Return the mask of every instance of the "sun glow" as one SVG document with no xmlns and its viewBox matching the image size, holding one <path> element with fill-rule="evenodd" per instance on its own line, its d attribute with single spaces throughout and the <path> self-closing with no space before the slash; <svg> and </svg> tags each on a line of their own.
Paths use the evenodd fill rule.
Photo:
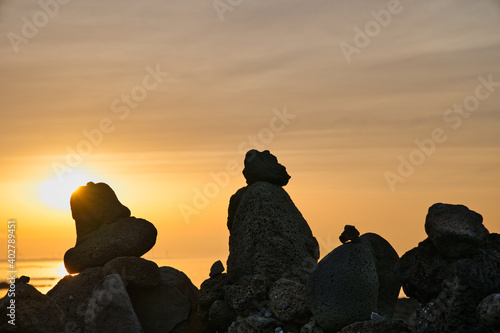
<svg viewBox="0 0 500 333">
<path fill-rule="evenodd" d="M 69 274 L 66 270 L 65 267 L 64 263 L 61 263 L 59 268 L 57 272 L 57 275 L 62 278 L 63 277 L 64 277 Z"/>
<path fill-rule="evenodd" d="M 73 192 L 78 189 L 78 187 L 85 185 L 90 181 L 97 182 L 101 181 L 99 178 L 85 173 L 79 170 L 72 170 L 72 171 L 64 174 L 58 177 L 55 177 L 40 184 L 38 190 L 39 197 L 44 204 L 63 210 L 70 210 L 70 198 Z"/>
</svg>

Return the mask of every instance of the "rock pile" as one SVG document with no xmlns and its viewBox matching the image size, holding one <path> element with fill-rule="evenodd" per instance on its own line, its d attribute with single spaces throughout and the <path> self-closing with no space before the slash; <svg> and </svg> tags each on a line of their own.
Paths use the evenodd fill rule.
<svg viewBox="0 0 500 333">
<path fill-rule="evenodd" d="M 307 286 L 307 301 L 316 321 L 325 332 L 336 332 L 341 330 L 347 332 L 356 331 L 362 328 L 366 330 L 370 327 L 375 332 L 396 331 L 401 328 L 401 324 L 390 321 L 399 293 L 400 285 L 395 276 L 394 269 L 399 258 L 396 252 L 386 240 L 376 234 L 370 233 L 359 236 L 359 232 L 352 226 L 346 226 L 344 231 L 339 238 L 344 244 L 333 250 L 316 265 L 311 273 Z M 378 318 L 383 318 L 382 324 L 374 320 L 370 321 L 374 313 L 378 314 Z M 362 322 L 348 329 L 342 330 L 343 328 L 357 322 Z M 381 326 L 380 330 L 375 329 Z"/>
<path fill-rule="evenodd" d="M 238 191 L 231 197 L 228 210 L 229 248 L 230 252 L 227 262 L 227 273 L 223 273 L 223 267 L 218 263 L 213 265 L 211 277 L 202 284 L 200 291 L 200 313 L 209 322 L 212 332 L 297 332 L 311 320 L 311 314 L 305 302 L 305 284 L 311 271 L 319 257 L 319 246 L 304 218 L 282 186 L 286 185 L 290 178 L 285 167 L 278 163 L 277 158 L 268 151 L 260 152 L 252 150 L 246 153 L 244 175 L 248 185 Z"/>
<path fill-rule="evenodd" d="M 156 241 L 157 231 L 153 224 L 145 220 L 130 217 L 130 210 L 120 203 L 113 190 L 107 184 L 90 182 L 85 186 L 81 187 L 72 194 L 70 202 L 73 216 L 75 220 L 77 235 L 77 241 L 75 247 L 67 251 L 64 258 L 66 269 L 69 273 L 78 273 L 87 268 L 100 266 L 117 257 L 128 256 L 140 257 L 151 249 Z"/>
<path fill-rule="evenodd" d="M 198 290 L 185 274 L 170 267 L 159 267 L 156 263 L 139 257 L 152 248 L 156 241 L 157 231 L 153 224 L 145 220 L 131 217 L 129 209 L 120 203 L 112 189 L 105 183 L 89 183 L 76 191 L 71 198 L 72 213 L 76 223 L 77 239 L 76 246 L 66 252 L 64 260 L 68 272 L 80 274 L 66 276 L 44 297 L 54 304 L 52 308 L 61 312 L 65 319 L 58 329 L 52 327 L 49 332 L 143 332 L 148 333 L 165 332 L 178 333 L 197 332 L 204 333 L 206 329 L 198 314 Z"/>
<path fill-rule="evenodd" d="M 435 332 L 495 332 L 500 330 L 500 308 L 497 294 L 500 290 L 500 235 L 489 233 L 482 223 L 482 216 L 462 205 L 456 205 L 437 203 L 430 207 L 426 218 L 425 227 L 428 238 L 402 256 L 397 266 L 397 272 L 406 295 L 419 301 L 421 306 L 416 315 L 416 331 L 420 333 Z"/>
</svg>

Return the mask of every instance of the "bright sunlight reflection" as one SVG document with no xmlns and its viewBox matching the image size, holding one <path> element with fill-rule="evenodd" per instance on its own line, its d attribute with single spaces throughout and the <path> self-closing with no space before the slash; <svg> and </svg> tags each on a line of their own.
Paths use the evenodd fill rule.
<svg viewBox="0 0 500 333">
<path fill-rule="evenodd" d="M 90 181 L 97 182 L 102 181 L 98 178 L 90 175 L 78 170 L 73 170 L 64 174 L 59 178 L 55 177 L 40 184 L 38 190 L 39 195 L 42 202 L 53 207 L 64 210 L 70 210 L 70 198 L 73 192 L 79 187 L 85 185 Z"/>
<path fill-rule="evenodd" d="M 58 276 L 61 277 L 61 278 L 66 276 L 67 274 L 68 276 L 68 272 L 66 271 L 64 263 L 61 263 L 59 268 L 57 272 Z"/>
</svg>

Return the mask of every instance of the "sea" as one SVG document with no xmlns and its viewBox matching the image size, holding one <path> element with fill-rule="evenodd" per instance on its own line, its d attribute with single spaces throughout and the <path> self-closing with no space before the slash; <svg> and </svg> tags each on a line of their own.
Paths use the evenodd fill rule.
<svg viewBox="0 0 500 333">
<path fill-rule="evenodd" d="M 41 293 L 45 294 L 55 286 L 64 276 L 68 274 L 65 269 L 62 260 L 27 260 L 25 261 L 16 261 L 15 265 L 16 277 L 26 276 L 30 277 L 30 284 L 37 288 Z M 219 258 L 191 258 L 187 259 L 155 258 L 145 258 L 153 261 L 159 266 L 169 266 L 184 272 L 191 280 L 194 285 L 199 288 L 202 282 L 209 278 L 210 269 L 212 265 Z M 0 264 L 0 272 L 2 272 L 2 276 L 0 276 L 0 282 L 6 282 L 10 274 L 7 272 L 12 271 L 9 267 L 7 260 L 3 260 Z M 7 293 L 7 289 L 0 289 L 1 298 Z"/>
</svg>

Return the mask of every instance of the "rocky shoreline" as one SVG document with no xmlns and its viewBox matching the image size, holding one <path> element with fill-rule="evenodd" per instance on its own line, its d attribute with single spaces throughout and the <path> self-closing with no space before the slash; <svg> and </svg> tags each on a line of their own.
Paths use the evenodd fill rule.
<svg viewBox="0 0 500 333">
<path fill-rule="evenodd" d="M 198 289 L 184 273 L 172 267 L 162 267 L 141 257 L 155 245 L 157 234 L 154 224 L 143 219 L 132 217 L 129 208 L 121 204 L 113 190 L 105 183 L 89 183 L 75 191 L 70 201 L 77 234 L 76 245 L 65 253 L 64 260 L 67 271 L 76 275 L 67 275 L 45 296 L 29 284 L 29 279 L 20 279 L 15 282 L 16 326 L 1 321 L 0 332 L 81 333 L 105 332 L 236 333 L 256 332 L 269 333 L 333 333 L 369 332 L 373 333 L 432 332 L 500 332 L 500 235 L 488 231 L 483 224 L 482 216 L 464 206 L 438 203 L 431 206 L 425 220 L 425 230 L 428 237 L 401 257 L 382 236 L 372 233 L 361 234 L 354 226 L 347 225 L 339 238 L 343 244 L 333 250 L 320 261 L 319 246 L 307 222 L 284 189 L 290 178 L 286 170 L 270 152 L 251 150 L 246 155 L 243 173 L 248 183 L 230 198 L 227 225 L 230 232 L 227 271 L 221 260 L 214 263 L 207 278 Z M 5 319 L 11 299 L 7 294 L 0 302 L 0 312 Z M 409 299 L 398 299 L 401 286 Z"/>
</svg>

